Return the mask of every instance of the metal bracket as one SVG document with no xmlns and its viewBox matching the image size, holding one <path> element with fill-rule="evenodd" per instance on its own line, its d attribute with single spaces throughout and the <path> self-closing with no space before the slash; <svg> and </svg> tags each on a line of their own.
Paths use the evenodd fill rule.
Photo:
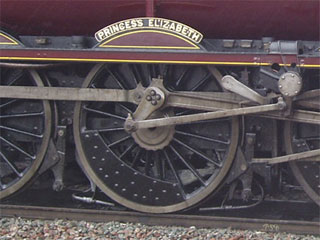
<svg viewBox="0 0 320 240">
<path fill-rule="evenodd" d="M 66 139 L 66 132 L 67 126 L 57 126 L 58 134 L 56 145 L 57 151 L 59 158 L 59 159 L 58 163 L 54 166 L 51 169 L 54 175 L 55 180 L 54 181 L 53 186 L 53 190 L 57 191 L 61 191 L 62 190 L 64 186 L 63 179 L 64 170 L 65 162 Z"/>
<path fill-rule="evenodd" d="M 52 139 L 50 139 L 48 147 L 46 154 L 46 155 L 42 164 L 37 174 L 40 175 L 46 171 L 47 170 L 51 168 L 58 163 L 59 159 L 58 153 L 55 145 Z"/>
<path fill-rule="evenodd" d="M 226 75 L 220 81 L 222 86 L 227 90 L 235 93 L 240 95 L 241 96 L 251 100 L 257 103 L 262 104 L 266 104 L 270 102 L 270 99 L 267 98 L 262 96 L 236 79 L 232 76 L 230 75 Z"/>
<path fill-rule="evenodd" d="M 243 150 L 238 145 L 236 157 L 230 173 L 227 178 L 226 183 L 230 183 L 234 180 L 236 179 L 248 170 L 250 164 L 254 153 L 254 147 L 256 134 L 252 133 L 247 133 L 246 136 L 246 144 L 244 153 Z"/>
</svg>

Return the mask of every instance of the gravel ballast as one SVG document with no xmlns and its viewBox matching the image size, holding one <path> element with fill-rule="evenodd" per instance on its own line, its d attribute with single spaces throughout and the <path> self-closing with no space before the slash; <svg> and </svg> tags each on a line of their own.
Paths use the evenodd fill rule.
<svg viewBox="0 0 320 240">
<path fill-rule="evenodd" d="M 35 220 L 20 218 L 2 218 L 0 221 L 0 240 L 19 239 L 84 239 L 89 240 L 94 239 L 119 239 L 123 240 L 146 239 L 154 240 L 161 239 L 165 240 L 178 239 L 221 240 L 245 240 L 249 239 L 256 240 L 274 240 L 278 239 L 291 240 L 311 240 L 320 239 L 316 236 L 298 235 L 286 233 L 269 233 L 258 231 L 253 231 L 226 229 L 213 229 L 197 228 L 193 226 L 188 228 L 184 227 L 170 226 L 148 226 L 140 224 L 114 222 L 102 223 L 98 223 L 82 221 L 49 220 Z"/>
</svg>

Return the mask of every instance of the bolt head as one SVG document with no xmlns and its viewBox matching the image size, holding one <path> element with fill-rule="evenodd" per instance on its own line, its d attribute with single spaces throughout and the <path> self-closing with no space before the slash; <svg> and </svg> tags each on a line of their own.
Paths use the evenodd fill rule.
<svg viewBox="0 0 320 240">
<path fill-rule="evenodd" d="M 247 167 L 245 164 L 241 164 L 241 170 L 244 171 L 248 168 Z"/>
<path fill-rule="evenodd" d="M 150 94 L 152 96 L 156 95 L 156 93 L 153 89 L 152 91 L 151 89 Z"/>
<path fill-rule="evenodd" d="M 149 95 L 147 95 L 146 98 L 147 101 L 151 101 L 152 99 L 153 98 Z"/>
<path fill-rule="evenodd" d="M 151 104 L 155 106 L 156 104 L 157 106 L 157 101 L 156 100 L 152 100 L 151 103 Z"/>
</svg>

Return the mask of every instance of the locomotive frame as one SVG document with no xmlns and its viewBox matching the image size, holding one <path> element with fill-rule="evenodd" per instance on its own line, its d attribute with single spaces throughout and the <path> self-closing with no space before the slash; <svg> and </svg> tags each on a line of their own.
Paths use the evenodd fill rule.
<svg viewBox="0 0 320 240">
<path fill-rule="evenodd" d="M 223 186 L 228 186 L 229 200 L 236 196 L 238 191 L 243 202 L 247 202 L 256 195 L 263 195 L 263 190 L 258 193 L 262 186 L 270 195 L 274 191 L 281 192 L 281 186 L 272 187 L 275 180 L 281 185 L 282 170 L 287 170 L 286 162 L 291 166 L 293 174 L 311 199 L 319 205 L 319 135 L 320 113 L 319 97 L 320 41 L 260 39 L 205 39 L 197 30 L 177 21 L 154 17 L 154 1 L 146 1 L 146 17 L 133 18 L 114 23 L 98 31 L 94 37 L 82 36 L 20 36 L 16 38 L 4 31 L 0 32 L 1 101 L 0 130 L 2 168 L 0 186 L 1 199 L 18 192 L 32 179 L 46 170 L 52 169 L 55 177 L 54 190 L 63 189 L 63 171 L 67 146 L 67 128 L 72 126 L 74 141 L 77 149 L 76 158 L 93 185 L 97 185 L 107 195 L 124 206 L 140 211 L 162 213 L 184 210 L 203 202 Z M 254 186 L 258 178 L 264 183 Z M 18 125 L 21 118 L 24 126 Z"/>
</svg>

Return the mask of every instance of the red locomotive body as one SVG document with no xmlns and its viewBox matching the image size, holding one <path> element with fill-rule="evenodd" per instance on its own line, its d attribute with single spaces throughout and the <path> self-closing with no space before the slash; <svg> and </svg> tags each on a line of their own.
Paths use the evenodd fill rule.
<svg viewBox="0 0 320 240">
<path fill-rule="evenodd" d="M 157 0 L 153 1 L 154 10 L 148 8 L 150 4 L 144 0 L 125 0 L 117 1 L 107 0 L 103 1 L 99 0 L 85 1 L 80 0 L 56 1 L 46 0 L 42 1 L 32 0 L 23 1 L 1 0 L 0 5 L 1 25 L 21 35 L 42 35 L 61 36 L 82 35 L 91 36 L 98 30 L 106 26 L 121 20 L 146 16 L 155 16 L 173 20 L 184 23 L 202 32 L 206 38 L 219 39 L 259 39 L 270 36 L 282 40 L 319 40 L 320 32 L 319 1 L 315 0 L 300 1 L 292 0 L 271 1 L 265 0 L 229 0 L 225 1 L 217 0 L 203 0 L 199 1 L 187 0 Z"/>
<path fill-rule="evenodd" d="M 220 209 L 228 202 L 235 208 L 249 207 L 260 203 L 265 195 L 290 199 L 287 189 L 297 184 L 293 176 L 312 200 L 319 205 L 320 109 L 319 101 L 320 37 L 319 1 L 211 0 L 120 0 L 18 1 L 0 0 L 0 199 L 7 198 L 25 187 L 32 179 L 50 169 L 54 174 L 54 190 L 59 191 L 64 187 L 64 170 L 66 164 L 75 165 L 77 161 L 92 185 L 99 188 L 115 202 L 139 211 L 158 213 L 173 212 L 196 206 L 215 194 L 218 199 L 224 197 Z M 66 162 L 66 153 L 78 160 Z M 69 153 L 75 145 L 76 153 Z"/>
</svg>

